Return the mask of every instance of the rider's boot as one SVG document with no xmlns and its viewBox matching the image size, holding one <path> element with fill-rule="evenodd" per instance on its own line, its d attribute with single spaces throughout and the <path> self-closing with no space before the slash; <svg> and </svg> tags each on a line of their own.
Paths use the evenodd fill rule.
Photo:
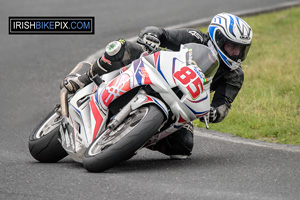
<svg viewBox="0 0 300 200">
<path fill-rule="evenodd" d="M 163 139 L 156 144 L 147 148 L 158 151 L 164 154 L 169 155 L 171 159 L 180 159 L 180 160 L 188 158 L 191 154 L 191 152 L 193 148 L 193 127 L 192 123 L 187 123 L 189 124 L 186 124 L 179 130 L 167 137 Z"/>
</svg>

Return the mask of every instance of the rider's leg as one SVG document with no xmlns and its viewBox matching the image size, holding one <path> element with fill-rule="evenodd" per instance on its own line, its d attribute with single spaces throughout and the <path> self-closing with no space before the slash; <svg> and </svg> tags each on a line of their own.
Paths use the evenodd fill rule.
<svg viewBox="0 0 300 200">
<path fill-rule="evenodd" d="M 62 82 L 61 86 L 66 87 L 70 93 L 75 93 L 79 89 L 90 83 L 92 78 L 97 74 L 100 76 L 107 73 L 117 70 L 129 64 L 134 60 L 139 58 L 143 50 L 141 46 L 135 43 L 128 41 L 123 40 L 125 39 L 119 39 L 119 40 L 111 42 L 106 46 L 104 54 L 99 58 L 95 62 L 90 68 L 87 72 L 80 74 L 75 75 L 71 74 L 66 77 Z"/>
<path fill-rule="evenodd" d="M 141 46 L 135 43 L 128 41 L 123 40 L 125 39 L 119 39 L 119 40 L 111 42 L 107 45 L 105 49 L 105 53 L 98 59 L 96 61 L 92 66 L 89 72 L 89 76 L 92 77 L 96 75 L 97 74 L 101 76 L 102 75 L 112 71 L 117 70 L 129 64 L 134 60 L 139 58 L 143 50 Z"/>
<path fill-rule="evenodd" d="M 158 151 L 164 154 L 169 155 L 171 159 L 184 159 L 191 155 L 191 152 L 193 148 L 193 127 L 192 123 L 185 124 L 182 128 L 169 136 L 163 139 L 156 144 L 147 148 Z"/>
</svg>

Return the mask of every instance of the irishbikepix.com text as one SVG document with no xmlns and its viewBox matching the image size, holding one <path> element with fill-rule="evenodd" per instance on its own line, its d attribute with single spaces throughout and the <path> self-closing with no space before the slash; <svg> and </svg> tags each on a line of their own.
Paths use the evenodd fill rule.
<svg viewBox="0 0 300 200">
<path fill-rule="evenodd" d="M 94 17 L 9 17 L 9 34 L 94 34 Z"/>
</svg>

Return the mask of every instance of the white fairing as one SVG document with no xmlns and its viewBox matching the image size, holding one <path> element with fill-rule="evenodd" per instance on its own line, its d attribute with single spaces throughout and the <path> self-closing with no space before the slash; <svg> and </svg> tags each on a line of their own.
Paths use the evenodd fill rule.
<svg viewBox="0 0 300 200">
<path fill-rule="evenodd" d="M 170 107 L 173 113 L 177 116 L 181 115 L 183 119 L 189 122 L 207 113 L 210 104 L 209 89 L 208 91 L 203 88 L 205 78 L 204 75 L 196 65 L 187 65 L 186 55 L 189 49 L 184 49 L 184 45 L 183 48 L 180 52 L 160 52 L 160 57 L 159 62 L 157 65 L 157 69 L 154 69 L 148 62 L 148 65 L 145 65 L 150 77 L 158 77 L 150 80 L 152 80 L 154 86 L 150 85 L 160 94 L 164 100 Z M 173 93 L 172 88 L 176 87 L 177 85 L 183 94 L 183 95 L 180 99 Z M 147 63 L 146 59 L 143 59 L 145 64 Z M 161 79 L 161 75 L 163 75 L 164 79 Z"/>
<path fill-rule="evenodd" d="M 211 70 L 210 66 L 218 67 L 218 61 L 210 49 L 201 45 L 192 46 L 187 45 L 182 47 L 179 52 L 162 51 L 146 56 L 134 61 L 127 67 L 128 69 L 119 75 L 116 71 L 102 77 L 105 81 L 98 87 L 93 83 L 78 91 L 72 98 L 69 103 L 69 117 L 65 127 L 61 126 L 61 135 L 62 145 L 72 158 L 77 162 L 81 162 L 85 151 L 95 138 L 105 130 L 107 123 L 109 112 L 109 105 L 125 93 L 135 88 L 148 85 L 156 92 L 160 95 L 161 99 L 150 95 L 140 91 L 135 97 L 135 101 L 131 102 L 130 109 L 134 110 L 148 103 L 154 103 L 165 113 L 166 119 L 171 119 L 172 123 L 169 128 L 165 129 L 153 136 L 145 146 L 154 144 L 161 139 L 171 134 L 179 129 L 185 124 L 207 114 L 210 107 L 210 97 L 209 92 L 210 81 L 216 70 Z M 204 55 L 201 64 L 196 58 Z M 197 52 L 193 52 L 193 48 L 198 49 Z M 205 77 L 205 74 L 211 77 Z"/>
</svg>

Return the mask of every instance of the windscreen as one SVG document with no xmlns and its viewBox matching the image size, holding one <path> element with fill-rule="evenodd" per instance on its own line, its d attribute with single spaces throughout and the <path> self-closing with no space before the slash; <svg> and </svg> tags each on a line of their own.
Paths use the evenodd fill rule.
<svg viewBox="0 0 300 200">
<path fill-rule="evenodd" d="M 191 43 L 183 45 L 188 49 L 187 56 L 187 60 L 188 64 L 196 64 L 201 70 L 204 74 L 207 79 L 212 79 L 215 74 L 219 66 L 219 61 L 217 57 L 214 52 L 211 51 L 208 47 L 201 44 L 200 44 Z"/>
</svg>

